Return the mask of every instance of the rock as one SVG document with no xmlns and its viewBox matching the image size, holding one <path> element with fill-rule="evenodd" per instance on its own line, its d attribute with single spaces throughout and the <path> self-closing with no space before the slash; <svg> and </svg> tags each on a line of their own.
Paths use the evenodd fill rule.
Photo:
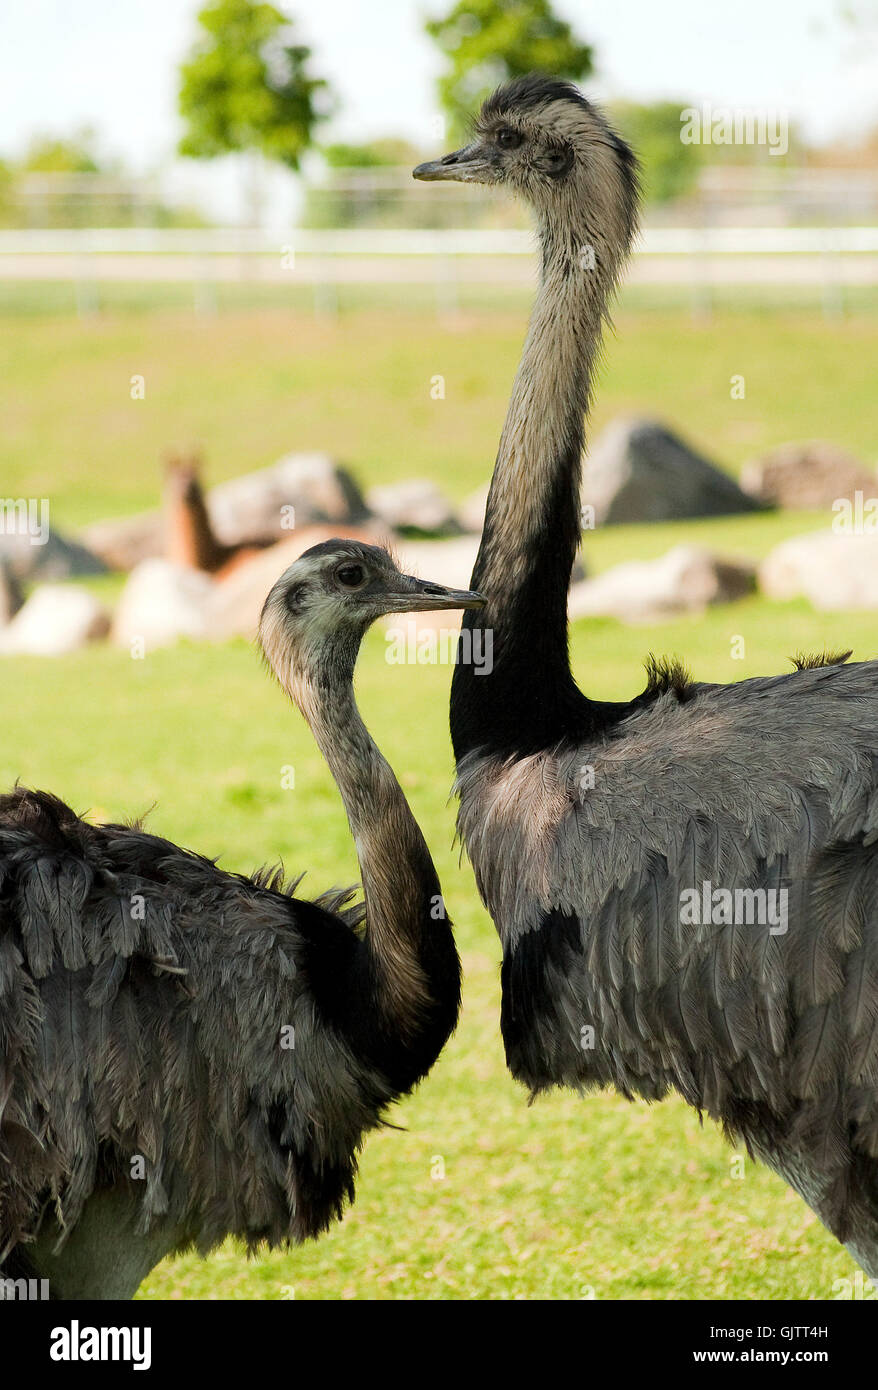
<svg viewBox="0 0 878 1390">
<path fill-rule="evenodd" d="M 67 539 L 47 524 L 44 541 L 40 542 L 37 535 L 32 536 L 18 531 L 0 531 L 0 562 L 7 566 L 11 575 L 20 580 L 39 580 L 53 581 L 105 573 L 107 567 L 98 554 L 85 545 Z"/>
<path fill-rule="evenodd" d="M 480 540 L 479 535 L 466 535 L 442 540 L 424 540 L 403 538 L 394 542 L 393 548 L 400 565 L 406 572 L 451 588 L 468 589 L 479 548 Z M 584 570 L 581 560 L 578 556 L 573 569 L 572 579 L 575 583 L 584 576 Z"/>
<path fill-rule="evenodd" d="M 209 615 L 211 635 L 222 638 L 239 635 L 251 638 L 255 635 L 265 598 L 277 578 L 306 550 L 312 546 L 337 537 L 349 536 L 369 543 L 386 545 L 388 539 L 385 530 L 376 523 L 367 523 L 359 527 L 332 525 L 302 527 L 289 534 L 286 539 L 257 553 L 247 561 L 242 561 L 228 576 L 215 584 Z"/>
<path fill-rule="evenodd" d="M 594 509 L 594 524 L 668 520 L 756 511 L 761 505 L 737 485 L 727 474 L 694 451 L 678 436 L 654 420 L 619 419 L 608 426 L 591 449 L 585 463 L 581 501 Z"/>
<path fill-rule="evenodd" d="M 121 518 L 114 518 L 91 524 L 81 532 L 84 544 L 101 559 L 107 568 L 118 571 L 129 571 L 145 560 L 162 556 L 164 547 L 164 523 L 162 514 L 158 511 Z"/>
<path fill-rule="evenodd" d="M 394 543 L 394 550 L 399 564 L 405 572 L 451 588 L 468 589 L 479 546 L 479 537 L 469 535 L 443 540 L 426 540 L 403 538 Z"/>
<path fill-rule="evenodd" d="M 275 465 L 222 482 L 208 492 L 206 500 L 210 521 L 219 543 L 229 546 L 251 543 L 259 545 L 286 539 L 293 528 L 326 521 L 346 525 L 368 517 L 368 509 L 354 478 L 324 453 L 288 454 Z M 166 548 L 166 518 L 159 510 L 123 518 L 111 519 L 92 524 L 82 532 L 82 541 L 112 569 L 130 571 L 144 560 L 164 556 Z"/>
<path fill-rule="evenodd" d="M 180 638 L 203 639 L 214 635 L 211 620 L 215 581 L 203 573 L 157 558 L 142 561 L 131 573 L 119 601 L 113 623 L 112 636 L 115 643 L 133 648 L 135 643 L 142 643 L 141 650 L 146 651 L 169 644 Z"/>
<path fill-rule="evenodd" d="M 631 623 L 658 620 L 685 612 L 700 611 L 711 604 L 733 601 L 755 589 L 755 568 L 744 562 L 719 557 L 699 547 L 681 544 L 654 561 L 625 563 L 571 587 L 568 609 L 571 620 L 583 617 L 610 616 Z"/>
<path fill-rule="evenodd" d="M 488 493 L 490 484 L 486 484 L 468 495 L 458 509 L 459 519 L 465 531 L 470 533 L 480 534 L 483 529 Z"/>
<path fill-rule="evenodd" d="M 322 523 L 348 525 L 367 519 L 369 510 L 353 477 L 325 453 L 290 453 L 270 467 L 234 478 L 211 489 L 207 497 L 208 512 L 218 539 L 228 545 L 250 542 L 285 540 L 292 529 Z"/>
<path fill-rule="evenodd" d="M 804 596 L 820 611 L 878 608 L 878 533 L 846 534 L 828 529 L 793 537 L 778 545 L 759 566 L 758 580 L 761 591 L 771 598 L 785 600 Z"/>
<path fill-rule="evenodd" d="M 387 525 L 396 531 L 426 535 L 455 535 L 461 533 L 462 527 L 453 509 L 436 484 L 427 479 L 417 478 L 375 487 L 367 493 L 367 503 L 372 512 Z"/>
<path fill-rule="evenodd" d="M 7 559 L 3 558 L 0 562 L 0 628 L 5 627 L 25 603 L 20 585 L 12 571 Z"/>
<path fill-rule="evenodd" d="M 878 482 L 873 472 L 852 455 L 823 440 L 787 443 L 746 464 L 741 473 L 741 486 L 762 504 L 787 509 L 828 509 L 840 498 L 853 498 L 858 490 L 867 498 L 878 495 Z"/>
<path fill-rule="evenodd" d="M 45 584 L 37 587 L 6 628 L 0 631 L 0 654 L 31 654 L 49 656 L 61 655 L 76 650 L 89 642 L 105 637 L 110 627 L 109 615 L 99 601 L 87 589 L 71 584 Z"/>
</svg>

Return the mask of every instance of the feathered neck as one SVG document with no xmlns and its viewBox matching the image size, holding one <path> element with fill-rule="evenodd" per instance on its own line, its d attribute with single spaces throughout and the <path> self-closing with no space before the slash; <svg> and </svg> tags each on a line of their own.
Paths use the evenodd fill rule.
<svg viewBox="0 0 878 1390">
<path fill-rule="evenodd" d="M 396 1081 L 402 1076 L 409 1085 L 431 1064 L 456 1021 L 459 1004 L 459 963 L 436 872 L 427 846 L 394 773 L 366 729 L 355 701 L 352 679 L 356 647 L 341 653 L 338 662 L 323 662 L 281 681 L 304 715 L 340 791 L 356 845 L 365 904 L 365 932 L 351 977 L 343 985 L 351 996 L 340 1014 L 348 1030 L 365 1015 L 363 1041 L 376 1038 Z"/>
<path fill-rule="evenodd" d="M 603 321 L 618 269 L 619 255 L 589 225 L 587 216 L 544 218 L 539 227 L 542 274 L 501 438 L 487 504 L 485 525 L 471 584 L 488 599 L 484 611 L 464 614 L 464 627 L 490 631 L 493 668 L 489 676 L 460 661 L 454 671 L 450 727 L 457 761 L 475 748 L 506 753 L 529 753 L 588 727 L 591 707 L 574 683 L 568 663 L 567 594 L 581 529 L 580 492 L 584 424 Z"/>
</svg>

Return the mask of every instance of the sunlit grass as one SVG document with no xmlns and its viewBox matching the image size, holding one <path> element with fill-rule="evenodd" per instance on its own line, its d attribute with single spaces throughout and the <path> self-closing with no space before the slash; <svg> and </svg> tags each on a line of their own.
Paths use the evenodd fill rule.
<svg viewBox="0 0 878 1390">
<path fill-rule="evenodd" d="M 732 1150 L 679 1101 L 633 1106 L 612 1095 L 544 1097 L 531 1107 L 505 1070 L 499 1031 L 498 941 L 476 895 L 470 871 L 452 847 L 451 758 L 447 732 L 448 667 L 388 665 L 383 635 L 373 632 L 361 658 L 357 685 L 365 716 L 400 777 L 435 856 L 465 964 L 464 1011 L 458 1032 L 424 1085 L 393 1114 L 405 1132 L 381 1131 L 366 1142 L 356 1204 L 342 1224 L 316 1244 L 251 1260 L 231 1242 L 204 1262 L 191 1254 L 166 1262 L 144 1283 L 142 1298 L 738 1298 L 832 1297 L 834 1281 L 852 1272 L 851 1261 L 779 1179 L 747 1162 L 739 1179 Z M 14 660 L 3 665 L 1 778 L 52 788 L 82 810 L 110 819 L 140 813 L 156 802 L 147 822 L 154 830 L 243 870 L 282 854 L 290 871 L 308 870 L 302 892 L 354 880 L 356 864 L 339 798 L 305 727 L 261 672 L 253 649 L 239 642 L 217 647 L 184 645 L 137 661 L 107 647 L 56 661 Z M 584 686 L 599 696 L 620 697 L 642 689 L 641 658 L 647 649 L 680 652 L 703 679 L 723 679 L 785 668 L 786 652 L 838 639 L 867 655 L 875 649 L 870 615 L 835 616 L 830 624 L 797 605 L 770 605 L 754 600 L 655 628 L 629 630 L 611 622 L 577 624 L 574 633 L 574 663 Z M 728 637 L 744 634 L 746 657 L 732 660 Z M 295 790 L 281 789 L 281 767 L 295 767 Z"/>
<path fill-rule="evenodd" d="M 402 781 L 436 859 L 465 964 L 464 1009 L 458 1032 L 426 1082 L 392 1117 L 405 1130 L 376 1133 L 365 1145 L 356 1206 L 320 1243 L 249 1259 L 231 1242 L 205 1261 L 189 1255 L 164 1263 L 142 1287 L 145 1298 L 827 1298 L 852 1264 L 797 1198 L 768 1172 L 745 1162 L 740 1179 L 732 1150 L 679 1101 L 633 1106 L 612 1095 L 545 1097 L 532 1106 L 506 1073 L 499 1031 L 499 942 L 453 845 L 452 764 L 447 728 L 448 667 L 388 665 L 378 630 L 366 642 L 357 677 L 363 713 Z M 523 330 L 521 305 L 490 313 L 473 310 L 444 325 L 429 314 L 354 309 L 336 323 L 316 321 L 305 307 L 231 311 L 200 321 L 183 307 L 86 319 L 23 314 L 0 340 L 5 493 L 52 497 L 53 522 L 62 527 L 155 504 L 161 450 L 170 443 L 203 443 L 212 481 L 267 463 L 289 449 L 325 448 L 349 463 L 366 483 L 426 473 L 459 499 L 488 477 Z M 181 645 L 137 661 L 107 646 L 55 661 L 17 659 L 0 662 L 0 776 L 55 790 L 81 811 L 113 819 L 150 812 L 149 827 L 241 871 L 283 855 L 290 873 L 307 870 L 304 893 L 352 881 L 358 870 L 337 791 L 303 723 L 261 673 L 253 648 L 240 641 L 219 646 Z M 752 453 L 786 439 L 820 435 L 873 460 L 878 418 L 873 379 L 878 319 L 828 324 L 817 314 L 736 312 L 696 327 L 686 314 L 621 312 L 599 388 L 595 428 L 623 409 L 659 414 L 733 471 Z M 699 679 L 724 680 L 786 669 L 793 651 L 850 645 L 863 658 L 878 648 L 873 614 L 816 615 L 806 606 L 753 599 L 658 626 L 627 628 L 611 621 L 579 623 L 572 634 L 573 665 L 584 688 L 600 698 L 627 698 L 642 689 L 646 651 L 680 654 Z M 791 514 L 647 527 L 606 528 L 586 538 L 586 562 L 593 572 L 630 557 L 649 558 L 686 539 L 757 559 L 785 536 L 826 523 L 823 517 Z M 134 373 L 146 376 L 146 400 L 131 401 L 128 381 Z M 92 582 L 108 601 L 119 591 L 117 577 Z M 745 375 L 746 399 L 730 399 L 731 375 Z M 445 400 L 430 400 L 430 381 L 445 376 Z M 281 769 L 295 767 L 295 790 L 282 787 Z"/>
<path fill-rule="evenodd" d="M 420 475 L 436 478 L 456 501 L 487 480 L 524 332 L 525 302 L 512 307 L 462 312 L 447 322 L 407 307 L 353 310 L 334 323 L 283 307 L 232 311 L 205 320 L 183 309 L 139 315 L 119 312 L 81 321 L 66 315 L 15 320 L 0 338 L 0 412 L 3 420 L 4 490 L 10 496 L 51 496 L 53 522 L 62 528 L 157 504 L 163 451 L 170 446 L 202 445 L 210 482 L 265 465 L 289 450 L 325 449 L 347 463 L 366 484 Z M 878 317 L 868 315 L 832 323 L 813 313 L 717 312 L 711 321 L 696 324 L 684 312 L 621 310 L 607 348 L 597 390 L 593 433 L 619 412 L 645 412 L 667 420 L 711 458 L 735 472 L 750 455 L 786 440 L 818 436 L 833 440 L 874 464 L 878 401 L 874 388 Z M 145 378 L 145 399 L 131 399 L 130 382 L 135 374 Z M 731 376 L 744 376 L 746 398 L 731 399 Z M 444 399 L 432 399 L 431 382 L 444 378 Z"/>
</svg>

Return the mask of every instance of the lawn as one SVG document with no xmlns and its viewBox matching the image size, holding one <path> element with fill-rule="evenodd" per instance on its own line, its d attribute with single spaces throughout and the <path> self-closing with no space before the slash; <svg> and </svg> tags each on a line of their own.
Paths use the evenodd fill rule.
<svg viewBox="0 0 878 1390">
<path fill-rule="evenodd" d="M 365 484 L 423 474 L 438 479 L 455 500 L 484 483 L 491 465 L 524 331 L 524 307 L 458 314 L 450 322 L 406 309 L 351 311 L 333 322 L 277 307 L 198 318 L 190 310 L 108 314 L 92 319 L 44 316 L 9 318 L 0 340 L 0 417 L 3 421 L 3 485 L 7 496 L 51 496 L 55 525 L 66 527 L 156 504 L 163 451 L 169 446 L 202 445 L 210 482 L 262 466 L 293 449 L 325 449 L 348 463 Z M 697 324 L 684 313 L 623 311 L 608 344 L 598 387 L 593 430 L 623 411 L 649 412 L 669 421 L 716 461 L 735 472 L 749 456 L 788 439 L 825 436 L 874 463 L 878 425 L 874 364 L 878 355 L 878 315 L 859 315 L 838 323 L 808 313 L 727 312 Z M 144 377 L 145 399 L 131 399 L 131 377 Z M 732 399 L 731 377 L 744 376 L 745 399 Z M 431 381 L 443 377 L 444 399 L 431 398 Z"/>
<path fill-rule="evenodd" d="M 370 1137 L 363 1156 L 356 1206 L 321 1242 L 248 1260 L 231 1242 L 206 1261 L 187 1256 L 164 1263 L 141 1288 L 141 1298 L 834 1298 L 855 1266 L 797 1198 L 776 1178 L 738 1155 L 680 1102 L 630 1105 L 613 1095 L 551 1095 L 531 1106 L 505 1070 L 499 1031 L 498 942 L 453 841 L 447 708 L 449 667 L 390 665 L 378 631 L 367 639 L 357 678 L 363 714 L 401 779 L 436 859 L 464 962 L 464 1007 L 459 1029 L 428 1080 L 392 1116 L 398 1126 Z M 215 480 L 267 462 L 290 448 L 326 447 L 349 461 L 366 481 L 423 473 L 437 477 L 458 498 L 485 479 L 523 330 L 520 315 L 474 318 L 452 329 L 415 316 L 356 314 L 332 326 L 267 310 L 199 321 L 181 312 L 77 321 L 21 318 L 4 338 L 0 368 L 7 494 L 50 496 L 61 527 L 153 502 L 159 450 L 170 441 L 202 440 Z M 55 661 L 9 659 L 0 669 L 1 775 L 57 791 L 81 811 L 116 818 L 151 810 L 151 828 L 240 870 L 282 855 L 290 872 L 308 871 L 302 892 L 353 880 L 357 866 L 337 793 L 303 723 L 261 672 L 253 649 L 237 641 L 217 647 L 184 645 L 137 660 L 106 647 Z M 677 316 L 622 316 L 608 352 L 597 422 L 627 408 L 659 412 L 733 470 L 753 451 L 790 437 L 827 436 L 869 458 L 877 434 L 873 376 L 878 319 L 831 325 L 805 315 L 771 318 L 741 313 L 699 329 Z M 872 614 L 816 615 L 805 606 L 753 599 L 697 617 L 635 630 L 607 621 L 577 624 L 572 643 L 574 667 L 589 694 L 620 698 L 642 689 L 641 661 L 647 650 L 679 653 L 700 679 L 725 680 L 782 669 L 793 650 L 844 645 L 867 657 L 878 647 Z M 813 517 L 758 518 L 606 532 L 590 538 L 589 563 L 596 568 L 694 536 L 735 553 L 761 555 L 779 536 L 816 524 Z M 127 380 L 136 371 L 147 376 L 146 401 L 130 401 Z M 746 375 L 747 399 L 731 401 L 727 379 L 737 371 Z M 446 376 L 446 400 L 431 402 L 428 382 L 436 372 Z M 281 768 L 295 767 L 295 790 L 282 789 Z"/>
</svg>

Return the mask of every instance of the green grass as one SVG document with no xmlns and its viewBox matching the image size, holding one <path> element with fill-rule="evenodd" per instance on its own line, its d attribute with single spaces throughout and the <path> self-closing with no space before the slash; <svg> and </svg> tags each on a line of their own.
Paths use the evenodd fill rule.
<svg viewBox="0 0 878 1390">
<path fill-rule="evenodd" d="M 452 845 L 451 756 L 447 732 L 448 667 L 388 665 L 380 632 L 366 642 L 357 678 L 366 721 L 398 772 L 435 856 L 465 964 L 464 1007 L 459 1030 L 427 1081 L 392 1116 L 405 1130 L 378 1132 L 365 1146 L 355 1208 L 319 1243 L 250 1260 L 231 1242 L 205 1261 L 189 1256 L 165 1262 L 142 1287 L 143 1298 L 736 1298 L 834 1297 L 833 1282 L 854 1273 L 850 1260 L 781 1181 L 749 1163 L 734 1177 L 732 1150 L 680 1102 L 631 1106 L 615 1096 L 551 1095 L 532 1105 L 506 1073 L 499 1034 L 499 942 Z M 205 442 L 213 479 L 265 463 L 287 448 L 323 447 L 351 461 L 366 481 L 426 472 L 459 497 L 487 476 L 522 332 L 521 315 L 471 316 L 452 329 L 412 314 L 355 313 L 337 326 L 269 310 L 202 321 L 166 312 L 92 320 L 21 318 L 0 352 L 6 493 L 51 495 L 58 525 L 153 503 L 160 447 L 173 440 Z M 303 892 L 354 880 L 357 867 L 338 795 L 306 728 L 260 671 L 253 649 L 240 641 L 217 647 L 184 645 L 136 661 L 108 646 L 56 661 L 17 659 L 0 663 L 1 776 L 52 789 L 83 811 L 117 819 L 149 808 L 151 828 L 243 871 L 282 855 L 290 872 L 308 869 Z M 873 368 L 878 324 L 865 320 L 831 327 L 806 315 L 773 318 L 740 313 L 702 329 L 677 316 L 622 316 L 599 393 L 598 423 L 627 407 L 659 412 L 733 469 L 751 452 L 791 436 L 825 435 L 868 457 L 876 436 Z M 630 696 L 642 688 L 641 660 L 648 649 L 682 655 L 699 678 L 723 681 L 781 669 L 796 649 L 851 645 L 858 657 L 876 654 L 872 614 L 817 615 L 804 606 L 755 599 L 646 629 L 606 621 L 577 624 L 572 642 L 574 666 L 587 691 L 605 699 Z M 761 555 L 782 536 L 815 525 L 819 517 L 754 517 L 673 526 L 609 528 L 588 538 L 592 569 L 694 538 L 733 553 Z M 129 400 L 128 377 L 146 373 L 147 400 Z M 428 383 L 435 372 L 446 375 L 446 401 L 431 402 Z M 729 400 L 728 377 L 746 374 L 747 400 Z M 281 789 L 281 768 L 295 767 L 295 790 Z"/>
<path fill-rule="evenodd" d="M 424 474 L 437 478 L 455 500 L 480 485 L 490 470 L 523 335 L 524 307 L 459 314 L 448 323 L 409 309 L 352 311 L 334 323 L 277 307 L 198 318 L 189 311 L 117 312 L 81 322 L 70 316 L 18 318 L 0 342 L 0 416 L 3 420 L 4 488 L 7 496 L 51 496 L 53 522 L 61 528 L 156 505 L 161 477 L 160 456 L 169 445 L 203 445 L 209 482 L 265 465 L 291 449 L 326 449 L 348 463 L 366 484 Z M 678 313 L 621 311 L 598 384 L 593 433 L 621 411 L 659 414 L 734 473 L 747 457 L 789 438 L 828 437 L 873 463 L 878 426 L 878 397 L 874 389 L 878 317 L 863 316 L 833 324 L 811 313 L 724 313 L 701 325 Z M 131 400 L 130 378 L 145 377 L 145 400 Z M 744 375 L 746 398 L 731 399 L 731 377 Z M 431 380 L 445 378 L 445 399 L 431 400 Z"/>
<path fill-rule="evenodd" d="M 832 1298 L 834 1281 L 853 1273 L 849 1259 L 779 1179 L 747 1162 L 742 1180 L 733 1175 L 734 1152 L 679 1101 L 633 1106 L 614 1096 L 551 1095 L 532 1106 L 506 1073 L 499 1034 L 498 941 L 478 902 L 468 865 L 459 868 L 452 846 L 453 810 L 446 802 L 452 768 L 446 728 L 447 667 L 401 667 L 384 662 L 384 638 L 373 632 L 361 660 L 357 687 L 366 718 L 396 769 L 435 855 L 465 964 L 464 1009 L 459 1030 L 425 1084 L 393 1114 L 405 1131 L 376 1133 L 365 1146 L 356 1204 L 342 1224 L 316 1244 L 251 1260 L 231 1242 L 205 1262 L 191 1255 L 165 1262 L 143 1285 L 143 1298 L 602 1298 Z M 283 854 L 289 870 L 308 869 L 304 892 L 354 880 L 356 864 L 336 790 L 303 724 L 261 674 L 253 651 L 243 641 L 219 647 L 182 646 L 136 661 L 108 647 L 56 661 L 20 659 L 6 665 L 0 708 L 5 733 L 0 775 L 56 790 L 81 810 L 116 819 L 154 806 L 149 826 L 238 870 Z M 783 667 L 782 652 L 839 637 L 865 655 L 875 650 L 869 614 L 819 621 L 804 608 L 752 601 L 646 631 L 605 622 L 577 624 L 573 645 L 575 668 L 594 694 L 615 698 L 641 689 L 640 660 L 647 646 L 688 656 L 700 677 L 722 680 Z M 746 659 L 732 661 L 728 639 L 736 632 L 746 636 Z M 281 790 L 281 767 L 295 767 L 295 791 Z"/>
</svg>

